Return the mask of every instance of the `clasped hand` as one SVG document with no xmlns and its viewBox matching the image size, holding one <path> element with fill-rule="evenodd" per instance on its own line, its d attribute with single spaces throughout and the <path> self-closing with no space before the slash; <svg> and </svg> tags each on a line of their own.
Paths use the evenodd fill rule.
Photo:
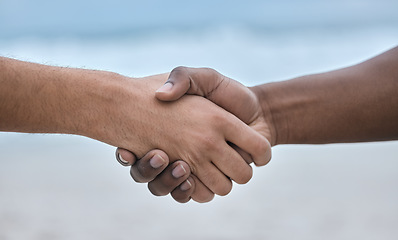
<svg viewBox="0 0 398 240">
<path fill-rule="evenodd" d="M 130 174 L 136 182 L 149 182 L 148 186 L 153 195 L 166 195 L 171 192 L 172 197 L 178 202 L 186 202 L 192 199 L 198 202 L 209 202 L 215 195 L 226 195 L 232 190 L 232 180 L 240 184 L 247 183 L 252 176 L 252 170 L 249 164 L 253 161 L 258 167 L 267 164 L 271 157 L 271 123 L 266 116 L 258 98 L 260 94 L 236 81 L 222 75 L 212 69 L 204 68 L 198 69 L 182 67 L 178 67 L 171 72 L 166 82 L 167 74 L 152 76 L 140 80 L 143 86 L 137 90 L 144 92 L 144 96 L 141 103 L 142 112 L 146 113 L 145 119 L 150 119 L 141 125 L 143 132 L 151 134 L 149 138 L 136 132 L 135 137 L 140 140 L 140 144 L 130 147 L 128 143 L 138 141 L 126 141 L 125 145 L 117 149 L 116 155 L 124 165 L 131 165 Z M 155 92 L 163 83 L 164 85 Z M 154 149 L 145 154 L 149 149 Z"/>
</svg>

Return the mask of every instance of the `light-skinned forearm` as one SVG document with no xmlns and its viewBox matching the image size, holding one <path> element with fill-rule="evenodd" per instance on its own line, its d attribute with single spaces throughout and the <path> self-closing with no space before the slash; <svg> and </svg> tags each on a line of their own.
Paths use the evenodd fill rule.
<svg viewBox="0 0 398 240">
<path fill-rule="evenodd" d="M 93 135 L 88 130 L 95 129 L 97 125 L 101 123 L 98 119 L 98 111 L 106 111 L 106 107 L 118 91 L 116 81 L 120 81 L 123 79 L 120 75 L 108 72 L 68 68 L 55 67 L 20 61 L 7 58 L 0 58 L 0 83 L 2 87 L 0 89 L 0 131 L 7 131 L 36 133 L 63 133 L 85 135 Z M 98 110 L 98 106 L 104 107 Z"/>
<path fill-rule="evenodd" d="M 272 145 L 283 144 L 311 144 L 357 142 L 391 140 L 398 139 L 398 48 L 395 48 L 376 57 L 357 65 L 330 72 L 300 77 L 292 80 L 261 85 L 253 88 L 259 98 L 267 118 L 273 123 L 273 134 Z"/>
<path fill-rule="evenodd" d="M 0 130 L 5 131 L 35 133 L 58 133 L 82 135 L 116 146 L 122 146 L 128 148 L 134 147 L 138 154 L 142 155 L 148 150 L 144 146 L 149 146 L 149 138 L 143 138 L 141 133 L 147 130 L 142 123 L 154 122 L 150 111 L 145 111 L 148 107 L 149 92 L 145 81 L 126 77 L 111 72 L 51 66 L 27 62 L 6 58 L 0 58 L 0 116 Z"/>
</svg>

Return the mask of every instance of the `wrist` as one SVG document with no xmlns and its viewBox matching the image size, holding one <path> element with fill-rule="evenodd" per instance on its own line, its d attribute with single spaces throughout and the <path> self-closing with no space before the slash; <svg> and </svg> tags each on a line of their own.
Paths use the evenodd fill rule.
<svg viewBox="0 0 398 240">
<path fill-rule="evenodd" d="M 156 135 L 155 129 L 159 127 L 156 123 L 156 119 L 159 117 L 158 108 L 159 103 L 155 97 L 155 91 L 166 79 L 166 75 L 160 75 L 143 78 L 131 78 L 112 73 L 103 73 L 96 79 L 98 82 L 96 89 L 89 90 L 92 97 L 94 112 L 92 116 L 88 113 L 90 120 L 86 124 L 84 129 L 79 130 L 83 135 L 117 147 L 121 147 L 129 150 L 133 150 L 137 157 L 141 157 L 150 149 L 158 148 L 159 144 L 156 137 L 146 137 Z"/>
<path fill-rule="evenodd" d="M 260 104 L 264 119 L 268 125 L 271 136 L 270 142 L 272 147 L 273 146 L 287 142 L 287 133 L 288 131 L 287 122 L 285 119 L 284 112 L 279 109 L 278 105 L 278 101 L 277 94 L 275 94 L 276 86 L 272 83 L 268 83 L 266 84 L 260 85 L 249 88 L 254 92 L 258 99 Z"/>
<path fill-rule="evenodd" d="M 72 96 L 76 94 L 75 100 L 72 100 L 78 108 L 71 114 L 69 129 L 70 133 L 89 137 L 104 142 L 108 143 L 113 145 L 114 133 L 111 129 L 114 129 L 113 125 L 119 120 L 115 118 L 115 113 L 121 104 L 127 104 L 122 100 L 127 95 L 126 91 L 129 82 L 133 81 L 133 80 L 118 74 L 110 72 L 101 71 L 83 70 L 79 73 L 80 70 L 76 70 L 79 75 L 79 87 L 74 89 L 75 94 L 71 93 Z"/>
</svg>

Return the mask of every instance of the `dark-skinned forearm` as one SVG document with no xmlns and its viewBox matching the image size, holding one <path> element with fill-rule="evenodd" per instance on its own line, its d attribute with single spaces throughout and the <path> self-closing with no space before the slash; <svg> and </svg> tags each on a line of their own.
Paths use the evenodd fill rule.
<svg viewBox="0 0 398 240">
<path fill-rule="evenodd" d="M 280 144 L 311 144 L 380 141 L 398 139 L 398 48 L 395 48 L 376 57 L 357 65 L 330 72 L 305 76 L 286 81 L 266 84 L 255 87 L 261 103 L 267 118 L 271 119 L 274 128 L 273 145 Z"/>
</svg>

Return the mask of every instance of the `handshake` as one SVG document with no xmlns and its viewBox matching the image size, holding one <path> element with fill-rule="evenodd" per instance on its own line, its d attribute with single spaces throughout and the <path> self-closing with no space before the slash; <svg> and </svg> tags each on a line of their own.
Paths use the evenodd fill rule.
<svg viewBox="0 0 398 240">
<path fill-rule="evenodd" d="M 248 182 L 252 176 L 251 162 L 261 167 L 271 160 L 271 147 L 280 144 L 314 144 L 398 140 L 398 46 L 385 53 L 353 66 L 328 72 L 300 77 L 286 81 L 269 83 L 248 88 L 212 69 L 176 68 L 170 73 L 141 78 L 132 78 L 109 72 L 48 66 L 0 57 L 0 131 L 36 133 L 58 133 L 82 135 L 119 147 L 116 153 L 117 159 L 124 165 L 131 165 L 131 174 L 136 182 L 149 182 L 149 190 L 156 195 L 171 194 L 174 199 L 180 202 L 186 202 L 192 199 L 198 202 L 208 202 L 216 195 L 227 195 L 231 190 L 233 181 L 240 184 Z"/>
<path fill-rule="evenodd" d="M 172 197 L 179 202 L 186 202 L 192 199 L 198 202 L 209 202 L 215 195 L 226 195 L 232 190 L 232 181 L 241 184 L 247 183 L 252 178 L 252 170 L 249 164 L 253 162 L 258 166 L 262 166 L 268 163 L 271 157 L 271 134 L 272 122 L 271 115 L 261 102 L 261 92 L 246 87 L 234 80 L 224 76 L 212 69 L 203 68 L 199 69 L 183 67 L 176 67 L 170 74 L 165 84 L 156 91 L 152 91 L 152 96 L 156 96 L 157 100 L 153 101 L 151 111 L 160 111 L 145 120 L 143 128 L 152 133 L 147 136 L 156 140 L 156 145 L 149 145 L 156 148 L 143 156 L 141 151 L 137 156 L 142 157 L 138 162 L 133 153 L 119 147 L 116 152 L 116 157 L 121 164 L 127 166 L 131 165 L 131 175 L 136 182 L 148 182 L 149 189 L 155 195 L 165 195 L 171 192 Z M 165 82 L 166 75 L 150 76 L 143 80 L 152 90 Z M 125 149 L 134 149 L 134 146 L 125 145 Z"/>
</svg>

